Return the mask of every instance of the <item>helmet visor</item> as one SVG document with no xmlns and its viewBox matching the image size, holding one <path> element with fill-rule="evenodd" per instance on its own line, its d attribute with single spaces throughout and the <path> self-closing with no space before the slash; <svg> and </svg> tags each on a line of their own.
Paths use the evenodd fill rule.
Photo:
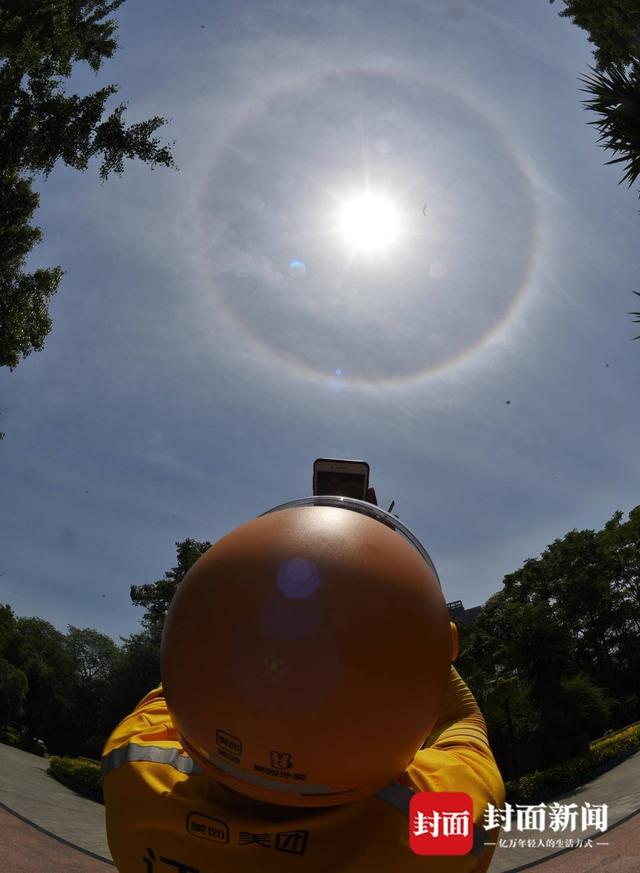
<svg viewBox="0 0 640 873">
<path fill-rule="evenodd" d="M 335 507 L 358 512 L 395 529 L 397 533 L 403 536 L 420 554 L 433 572 L 442 590 L 442 586 L 436 568 L 427 551 L 412 531 L 396 517 L 377 506 L 366 501 L 354 498 L 341 496 L 318 495 L 292 500 L 274 507 L 260 514 L 259 517 L 284 509 L 306 506 L 322 506 Z"/>
</svg>

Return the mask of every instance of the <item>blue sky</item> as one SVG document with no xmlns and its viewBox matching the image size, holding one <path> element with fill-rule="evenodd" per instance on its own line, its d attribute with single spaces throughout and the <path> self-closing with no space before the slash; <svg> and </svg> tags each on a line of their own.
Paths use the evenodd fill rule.
<svg viewBox="0 0 640 873">
<path fill-rule="evenodd" d="M 157 580 L 175 563 L 175 542 L 189 537 L 212 541 L 270 507 L 310 493 L 312 461 L 319 456 L 365 458 L 382 507 L 395 499 L 397 513 L 421 539 L 438 568 L 446 598 L 477 606 L 501 588 L 503 578 L 573 528 L 600 528 L 617 509 L 627 513 L 637 504 L 640 342 L 629 311 L 637 307 L 638 192 L 618 184 L 621 167 L 607 167 L 577 79 L 594 61 L 586 35 L 546 2 L 279 2 L 153 3 L 130 2 L 118 9 L 119 49 L 97 75 L 78 66 L 68 89 L 84 95 L 112 81 L 121 87 L 108 106 L 127 100 L 129 124 L 160 114 L 172 120 L 158 134 L 173 147 L 179 172 L 128 161 L 124 175 L 100 184 L 97 161 L 83 174 L 59 164 L 49 178 L 35 181 L 42 200 L 35 219 L 45 234 L 27 267 L 61 265 L 67 272 L 50 309 L 54 326 L 43 351 L 0 373 L 0 471 L 4 498 L 0 507 L 0 599 L 20 615 L 38 615 L 65 632 L 68 625 L 97 628 L 117 639 L 138 630 L 142 611 L 130 605 L 129 586 Z M 373 251 L 356 249 L 340 228 L 344 208 L 366 191 L 395 205 L 398 228 L 394 242 Z"/>
</svg>

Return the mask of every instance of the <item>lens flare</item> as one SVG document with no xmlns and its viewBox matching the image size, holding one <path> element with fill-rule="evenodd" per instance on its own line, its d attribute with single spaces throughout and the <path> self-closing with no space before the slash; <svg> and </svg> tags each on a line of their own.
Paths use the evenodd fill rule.
<svg viewBox="0 0 640 873">
<path fill-rule="evenodd" d="M 306 273 L 306 265 L 302 260 L 294 259 L 289 262 L 289 269 L 292 276 L 297 277 L 303 277 Z"/>
</svg>

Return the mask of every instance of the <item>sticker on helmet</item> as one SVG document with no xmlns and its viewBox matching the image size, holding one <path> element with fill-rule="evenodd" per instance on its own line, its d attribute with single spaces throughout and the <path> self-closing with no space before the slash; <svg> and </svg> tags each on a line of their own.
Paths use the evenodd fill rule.
<svg viewBox="0 0 640 873">
<path fill-rule="evenodd" d="M 280 769 L 291 769 L 293 766 L 291 753 L 285 752 L 271 751 L 270 753 L 271 765 L 273 768 Z"/>
<path fill-rule="evenodd" d="M 242 741 L 225 730 L 217 729 L 216 734 L 216 742 L 218 754 L 234 763 L 239 764 L 243 746 Z"/>
<path fill-rule="evenodd" d="M 274 767 L 268 767 L 258 764 L 254 764 L 253 769 L 258 772 L 270 776 L 278 777 L 290 780 L 301 781 L 305 781 L 308 775 L 301 773 L 293 773 L 289 770 L 285 770 Z M 292 764 L 288 766 L 293 766 Z"/>
</svg>

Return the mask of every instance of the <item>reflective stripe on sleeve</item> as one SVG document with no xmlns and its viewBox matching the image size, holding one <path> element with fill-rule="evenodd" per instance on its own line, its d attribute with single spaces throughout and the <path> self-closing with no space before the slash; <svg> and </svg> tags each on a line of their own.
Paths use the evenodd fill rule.
<svg viewBox="0 0 640 873">
<path fill-rule="evenodd" d="M 131 762 L 142 762 L 159 763 L 168 765 L 185 774 L 200 774 L 204 771 L 192 758 L 180 753 L 179 749 L 129 743 L 124 746 L 114 749 L 102 758 L 102 775 L 104 779 L 109 772 Z"/>
</svg>

